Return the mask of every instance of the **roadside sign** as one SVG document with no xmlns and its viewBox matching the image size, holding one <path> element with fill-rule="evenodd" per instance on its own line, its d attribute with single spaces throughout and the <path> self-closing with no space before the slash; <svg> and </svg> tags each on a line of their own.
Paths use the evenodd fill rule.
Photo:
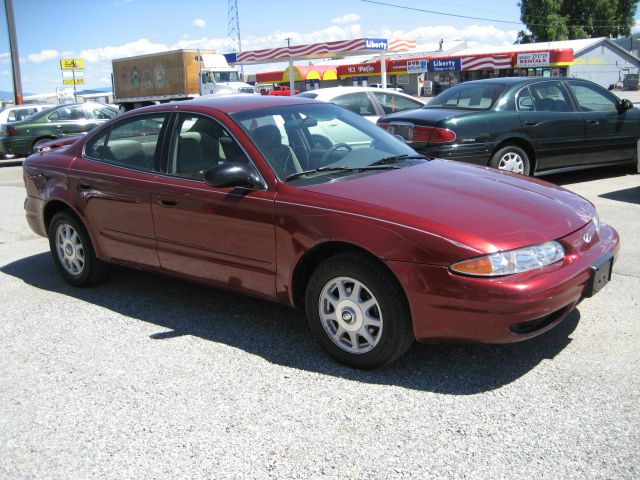
<svg viewBox="0 0 640 480">
<path fill-rule="evenodd" d="M 84 78 L 77 78 L 73 79 L 63 79 L 63 83 L 64 85 L 68 85 L 85 84 L 85 82 Z"/>
<path fill-rule="evenodd" d="M 60 65 L 62 70 L 83 69 L 84 69 L 84 63 L 82 59 L 61 59 L 60 61 Z"/>
<path fill-rule="evenodd" d="M 421 60 L 407 60 L 407 73 L 423 73 L 427 71 L 427 62 L 426 58 Z"/>
</svg>

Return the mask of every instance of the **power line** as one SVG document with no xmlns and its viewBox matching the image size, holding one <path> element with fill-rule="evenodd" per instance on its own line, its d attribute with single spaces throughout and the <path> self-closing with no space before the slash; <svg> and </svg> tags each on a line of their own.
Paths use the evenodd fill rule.
<svg viewBox="0 0 640 480">
<path fill-rule="evenodd" d="M 362 2 L 397 8 L 431 14 L 466 19 L 477 20 L 498 23 L 521 25 L 525 25 L 521 22 L 479 17 L 462 15 L 436 11 L 418 8 L 372 0 L 361 0 Z M 613 24 L 594 24 L 590 25 L 570 25 L 576 27 L 620 27 L 625 25 Z M 552 25 L 546 24 L 528 23 L 527 26 L 554 26 Z"/>
</svg>

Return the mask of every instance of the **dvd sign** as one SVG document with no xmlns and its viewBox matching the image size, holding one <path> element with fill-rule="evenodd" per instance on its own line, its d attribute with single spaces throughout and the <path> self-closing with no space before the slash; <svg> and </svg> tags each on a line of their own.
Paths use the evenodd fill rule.
<svg viewBox="0 0 640 480">
<path fill-rule="evenodd" d="M 517 62 L 516 66 L 519 68 L 525 68 L 548 67 L 550 64 L 550 52 L 536 52 L 532 53 L 521 53 L 517 54 Z"/>
</svg>

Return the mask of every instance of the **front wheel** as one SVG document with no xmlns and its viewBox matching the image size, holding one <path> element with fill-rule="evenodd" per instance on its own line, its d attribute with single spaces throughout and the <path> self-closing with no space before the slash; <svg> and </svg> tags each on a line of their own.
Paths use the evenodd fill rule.
<svg viewBox="0 0 640 480">
<path fill-rule="evenodd" d="M 306 314 L 310 329 L 327 352 L 339 361 L 355 368 L 376 368 L 390 363 L 404 354 L 410 347 L 414 340 L 408 308 L 400 287 L 392 276 L 381 264 L 361 254 L 346 253 L 334 256 L 322 263 L 313 273 L 306 291 Z"/>
<path fill-rule="evenodd" d="M 529 158 L 526 152 L 521 148 L 514 145 L 507 145 L 496 152 L 492 157 L 490 161 L 489 166 L 497 169 L 504 170 L 525 175 L 529 175 L 531 171 Z"/>
<path fill-rule="evenodd" d="M 56 266 L 67 283 L 77 287 L 92 285 L 102 280 L 108 272 L 108 265 L 96 257 L 89 235 L 84 227 L 79 221 L 67 212 L 60 212 L 54 215 L 49 225 L 48 234 L 51 252 Z"/>
</svg>

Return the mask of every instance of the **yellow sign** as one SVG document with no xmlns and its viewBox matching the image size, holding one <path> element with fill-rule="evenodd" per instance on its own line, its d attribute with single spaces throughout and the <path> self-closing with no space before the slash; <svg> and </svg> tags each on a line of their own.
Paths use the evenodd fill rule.
<svg viewBox="0 0 640 480">
<path fill-rule="evenodd" d="M 63 79 L 63 84 L 66 85 L 81 84 L 85 84 L 85 82 L 84 78 L 77 78 L 73 79 Z"/>
<path fill-rule="evenodd" d="M 84 63 L 82 59 L 61 59 L 60 61 L 61 69 L 64 70 L 80 69 L 84 69 Z"/>
</svg>

